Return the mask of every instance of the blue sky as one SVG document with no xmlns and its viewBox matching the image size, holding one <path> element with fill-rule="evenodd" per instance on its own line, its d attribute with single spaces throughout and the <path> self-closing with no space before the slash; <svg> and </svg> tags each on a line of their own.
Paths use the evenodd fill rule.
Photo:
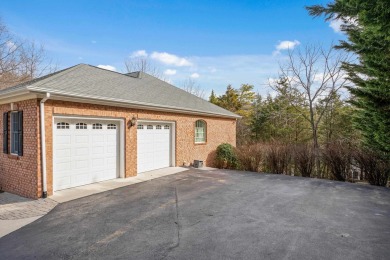
<svg viewBox="0 0 390 260">
<path fill-rule="evenodd" d="M 57 62 L 61 69 L 80 63 L 103 66 L 121 72 L 125 72 L 124 61 L 131 57 L 146 57 L 161 70 L 166 80 L 179 87 L 189 78 L 193 79 L 208 95 L 212 88 L 219 94 L 223 93 L 229 83 L 238 88 L 243 83 L 253 84 L 258 92 L 265 94 L 271 90 L 266 85 L 269 78 L 277 78 L 279 62 L 283 62 L 287 47 L 292 48 L 310 43 L 321 43 L 326 45 L 337 41 L 344 36 L 337 31 L 337 23 L 332 27 L 321 18 L 312 19 L 303 6 L 330 2 L 321 0 L 306 1 L 302 0 L 222 1 L 167 1 L 113 1 L 94 0 L 62 1 L 32 0 L 28 1 L 16 0 L 1 0 L 0 5 L 0 16 L 11 32 L 20 37 L 34 40 L 44 45 L 48 52 L 48 56 Z"/>
</svg>

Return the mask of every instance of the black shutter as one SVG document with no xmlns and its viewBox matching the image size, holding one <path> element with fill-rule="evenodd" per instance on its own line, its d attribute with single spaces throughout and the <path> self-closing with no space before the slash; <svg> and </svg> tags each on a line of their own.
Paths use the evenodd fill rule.
<svg viewBox="0 0 390 260">
<path fill-rule="evenodd" d="M 23 111 L 19 111 L 18 114 L 18 142 L 19 140 L 18 154 L 19 156 L 23 156 Z"/>
<path fill-rule="evenodd" d="M 8 112 L 4 112 L 6 113 L 3 113 L 3 152 L 7 154 L 9 153 L 8 144 L 8 132 L 9 134 L 8 127 Z"/>
</svg>

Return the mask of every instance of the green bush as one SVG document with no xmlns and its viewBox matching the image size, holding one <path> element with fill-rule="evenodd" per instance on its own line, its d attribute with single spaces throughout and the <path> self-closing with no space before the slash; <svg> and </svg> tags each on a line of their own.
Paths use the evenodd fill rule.
<svg viewBox="0 0 390 260">
<path fill-rule="evenodd" d="M 217 165 L 219 168 L 223 168 L 234 169 L 238 168 L 238 160 L 236 154 L 232 145 L 227 143 L 223 143 L 217 147 L 216 155 Z"/>
</svg>

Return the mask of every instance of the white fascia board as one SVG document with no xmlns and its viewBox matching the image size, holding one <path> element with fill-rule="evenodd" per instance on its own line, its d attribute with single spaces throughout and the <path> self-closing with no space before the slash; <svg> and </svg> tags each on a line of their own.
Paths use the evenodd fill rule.
<svg viewBox="0 0 390 260">
<path fill-rule="evenodd" d="M 154 104 L 140 102 L 130 101 L 133 103 L 129 103 L 129 101 L 120 99 L 99 97 L 99 96 L 84 95 L 68 93 L 60 91 L 55 92 L 45 89 L 41 89 L 35 88 L 31 91 L 38 91 L 42 93 L 51 92 L 51 100 L 59 100 L 64 101 L 84 103 L 97 104 L 111 106 L 122 107 L 155 111 L 168 112 L 172 112 L 184 114 L 188 114 L 208 116 L 225 118 L 238 119 L 242 116 L 231 116 L 223 114 L 189 110 L 184 109 L 175 107 L 165 106 L 157 106 Z"/>
<path fill-rule="evenodd" d="M 0 96 L 0 104 L 5 104 L 31 99 L 38 98 L 38 96 L 36 93 L 32 93 L 29 91 L 25 89 L 21 90 L 15 91 L 8 93 L 4 94 Z"/>
</svg>

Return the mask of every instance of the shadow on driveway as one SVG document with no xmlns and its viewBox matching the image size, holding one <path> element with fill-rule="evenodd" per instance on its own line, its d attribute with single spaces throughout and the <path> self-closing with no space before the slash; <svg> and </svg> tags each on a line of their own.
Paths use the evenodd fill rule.
<svg viewBox="0 0 390 260">
<path fill-rule="evenodd" d="M 279 175 L 272 175 L 224 170 L 202 171 L 194 169 L 189 171 L 102 193 L 59 205 L 47 215 L 33 223 L 0 239 L 0 258 L 5 259 L 35 258 L 41 259 L 230 259 L 388 259 L 390 252 L 390 190 L 386 188 Z"/>
</svg>

